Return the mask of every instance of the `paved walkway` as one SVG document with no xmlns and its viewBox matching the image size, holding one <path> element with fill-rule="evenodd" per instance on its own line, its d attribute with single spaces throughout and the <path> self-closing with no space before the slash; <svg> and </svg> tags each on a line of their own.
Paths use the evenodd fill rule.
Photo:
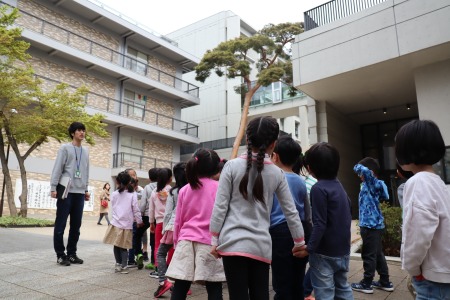
<svg viewBox="0 0 450 300">
<path fill-rule="evenodd" d="M 86 262 L 82 265 L 73 265 L 66 267 L 57 265 L 53 249 L 52 236 L 53 228 L 30 228 L 10 229 L 0 228 L 0 299 L 109 299 L 153 299 L 153 293 L 157 287 L 157 280 L 149 277 L 147 270 L 132 269 L 129 274 L 115 274 L 112 246 L 103 244 L 101 241 L 107 226 L 96 225 L 97 219 L 93 217 L 84 217 L 78 249 L 78 254 Z M 408 300 L 412 299 L 406 287 L 406 273 L 400 269 L 400 262 L 389 261 L 390 274 L 396 290 L 391 293 L 375 290 L 373 296 L 354 292 L 355 299 L 389 299 Z M 349 282 L 359 281 L 362 277 L 362 263 L 356 254 L 352 259 L 350 265 Z M 192 295 L 187 299 L 198 300 L 207 299 L 206 289 L 199 285 L 192 285 Z M 228 292 L 224 284 L 224 299 L 228 299 Z M 358 239 L 357 232 L 353 229 L 353 240 Z M 169 292 L 160 299 L 170 299 Z"/>
</svg>

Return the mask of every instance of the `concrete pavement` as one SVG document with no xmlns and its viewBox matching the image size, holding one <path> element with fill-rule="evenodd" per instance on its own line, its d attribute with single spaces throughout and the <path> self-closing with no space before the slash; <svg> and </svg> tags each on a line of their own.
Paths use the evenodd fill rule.
<svg viewBox="0 0 450 300">
<path fill-rule="evenodd" d="M 129 274 L 115 274 L 112 246 L 106 245 L 101 242 L 107 227 L 97 225 L 97 218 L 85 216 L 83 220 L 80 239 L 78 246 L 78 254 L 85 262 L 81 265 L 73 265 L 66 267 L 57 265 L 53 247 L 52 238 L 53 228 L 18 228 L 10 229 L 0 228 L 0 299 L 146 299 L 153 299 L 153 293 L 157 287 L 157 279 L 150 278 L 147 270 L 132 269 Z M 400 269 L 400 265 L 398 261 L 389 261 L 390 274 L 396 290 L 392 293 L 376 290 L 372 296 L 354 292 L 355 299 L 397 299 L 406 300 L 413 299 L 406 288 L 406 273 Z M 362 265 L 359 256 L 354 254 L 350 263 L 349 282 L 355 282 L 360 280 L 363 274 Z M 196 300 L 207 299 L 206 289 L 199 285 L 192 285 L 192 295 L 188 299 Z M 358 237 L 357 230 L 352 228 L 352 239 L 356 241 Z M 224 288 L 224 299 L 228 299 L 228 293 L 225 283 Z M 161 299 L 170 299 L 170 293 L 166 293 Z M 53 216 L 40 216 L 49 219 Z"/>
</svg>

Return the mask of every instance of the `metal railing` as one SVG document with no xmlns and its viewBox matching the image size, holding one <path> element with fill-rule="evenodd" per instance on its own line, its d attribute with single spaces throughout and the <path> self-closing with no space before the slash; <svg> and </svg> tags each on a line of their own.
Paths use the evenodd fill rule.
<svg viewBox="0 0 450 300">
<path fill-rule="evenodd" d="M 173 169 L 173 166 L 178 162 L 169 161 L 156 158 L 131 154 L 123 152 L 113 153 L 113 168 L 120 168 L 124 167 L 147 171 L 152 168 L 168 168 Z"/>
<path fill-rule="evenodd" d="M 323 25 L 346 17 L 371 7 L 386 1 L 387 0 L 333 0 L 305 12 L 304 13 L 304 19 L 305 31 L 318 27 Z"/>
<path fill-rule="evenodd" d="M 180 145 L 180 154 L 183 155 L 193 153 L 199 148 L 203 148 L 215 150 L 221 149 L 232 148 L 234 143 L 235 137 L 230 137 L 232 138 L 227 138 L 214 140 L 210 141 L 202 142 L 198 144 L 184 144 Z M 291 134 L 280 130 L 279 136 L 287 135 L 291 135 Z M 244 146 L 246 143 L 245 135 L 241 141 L 240 146 Z"/>
<path fill-rule="evenodd" d="M 22 10 L 19 10 L 22 16 L 16 20 L 16 25 L 38 33 L 48 37 L 61 43 L 94 56 L 148 78 L 172 87 L 195 97 L 199 97 L 199 87 L 194 85 L 175 76 L 160 70 L 134 58 L 107 47 L 45 20 Z M 4 2 L 0 0 L 0 4 L 9 5 Z M 33 19 L 26 20 L 27 17 Z"/>
<path fill-rule="evenodd" d="M 91 92 L 88 92 L 85 97 L 85 102 L 86 106 L 103 111 L 138 121 L 148 124 L 175 131 L 191 136 L 198 137 L 198 126 L 148 109 L 144 108 L 144 106 L 133 102 L 124 102 L 95 93 Z M 45 80 L 59 85 L 62 82 L 40 75 L 34 75 Z M 69 85 L 70 88 L 74 90 L 79 87 Z"/>
</svg>

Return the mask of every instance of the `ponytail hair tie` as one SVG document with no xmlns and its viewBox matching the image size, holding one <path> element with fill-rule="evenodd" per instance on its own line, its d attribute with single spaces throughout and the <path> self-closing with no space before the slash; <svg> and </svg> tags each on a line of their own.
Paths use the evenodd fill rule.
<svg viewBox="0 0 450 300">
<path fill-rule="evenodd" d="M 197 161 L 198 161 L 198 157 L 196 156 L 193 158 Z"/>
</svg>

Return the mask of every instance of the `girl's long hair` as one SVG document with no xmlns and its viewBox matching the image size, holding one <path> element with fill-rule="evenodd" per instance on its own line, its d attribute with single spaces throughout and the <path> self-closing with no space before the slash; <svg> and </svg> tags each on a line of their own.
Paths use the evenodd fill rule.
<svg viewBox="0 0 450 300">
<path fill-rule="evenodd" d="M 187 184 L 186 171 L 185 172 L 186 167 L 186 163 L 184 162 L 179 162 L 181 163 L 177 163 L 173 168 L 173 174 L 175 178 L 175 185 L 171 188 L 170 193 L 170 195 L 174 196 L 173 195 L 172 191 L 176 189 L 180 189 Z"/>
<path fill-rule="evenodd" d="M 262 174 L 261 173 L 264 167 L 264 160 L 267 148 L 277 139 L 279 132 L 279 126 L 275 118 L 265 116 L 267 117 L 259 117 L 250 121 L 246 129 L 247 143 L 247 162 L 246 171 L 239 185 L 239 190 L 243 197 L 248 201 L 248 194 L 249 174 L 253 164 L 252 148 L 258 148 L 258 152 L 256 158 L 256 167 L 257 175 L 252 188 L 253 200 L 264 203 L 264 190 Z"/>
<path fill-rule="evenodd" d="M 159 192 L 164 189 L 167 185 L 169 181 L 172 176 L 172 172 L 170 169 L 166 168 L 161 168 L 157 170 L 158 175 L 157 176 L 157 183 L 156 192 Z"/>
<path fill-rule="evenodd" d="M 214 175 L 218 172 L 218 166 L 220 159 L 216 152 L 212 150 L 202 148 L 198 148 L 188 161 L 186 165 L 186 174 L 187 180 L 190 185 L 192 189 L 199 189 L 202 185 L 199 178 L 210 177 Z"/>
<path fill-rule="evenodd" d="M 118 190 L 120 194 L 121 193 L 125 190 L 126 190 L 131 193 L 132 192 L 134 191 L 134 188 L 132 184 L 131 183 L 131 176 L 125 171 L 123 171 L 119 173 L 116 178 L 116 182 L 118 186 Z"/>
</svg>

